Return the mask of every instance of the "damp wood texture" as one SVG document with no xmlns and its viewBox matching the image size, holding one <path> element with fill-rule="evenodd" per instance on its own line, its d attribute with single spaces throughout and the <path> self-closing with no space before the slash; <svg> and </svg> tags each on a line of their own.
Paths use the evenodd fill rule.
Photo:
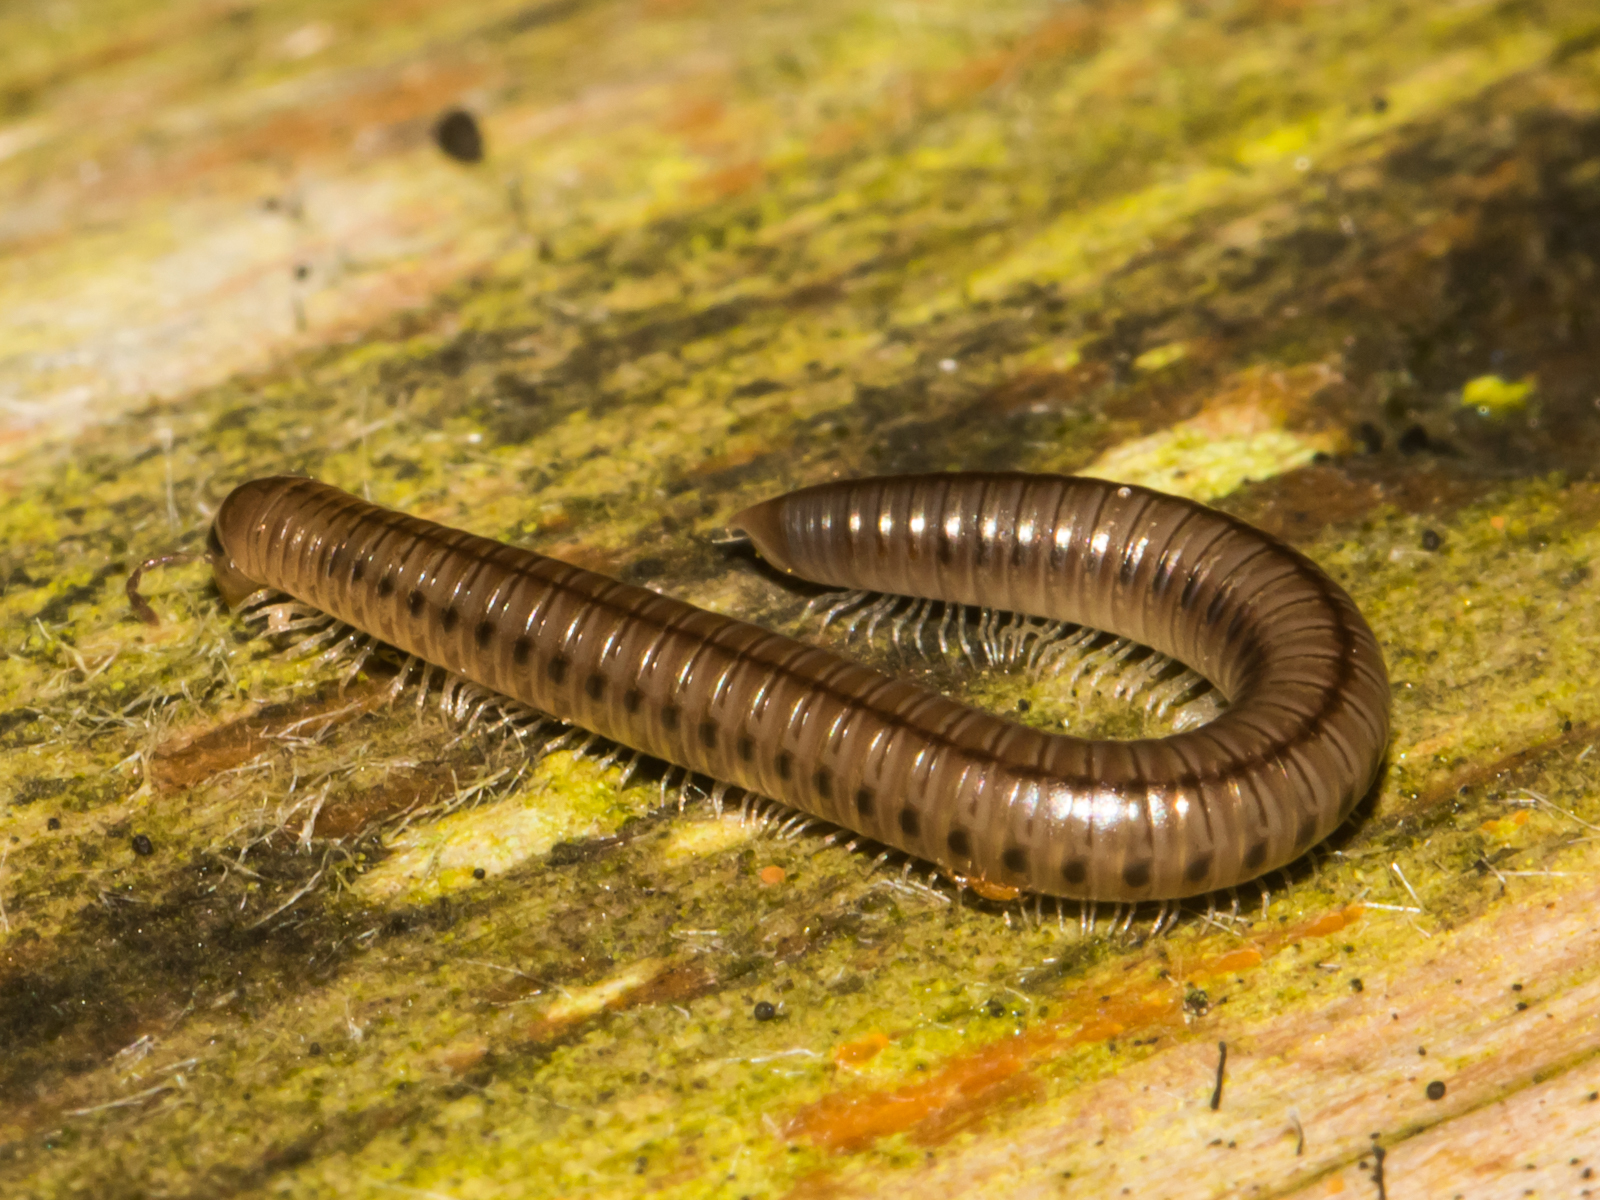
<svg viewBox="0 0 1600 1200">
<path fill-rule="evenodd" d="M 23 1196 L 818 1197 L 1127 1194 L 1154 1197 L 1583 1194 L 1600 1172 L 1600 691 L 1600 337 L 1600 31 L 1591 3 L 922 4 L 629 2 L 262 6 L 91 1 L 0 11 L 0 777 L 0 1194 Z M 1040 738 L 1163 739 L 1233 710 L 1156 648 L 1026 620 L 817 591 L 713 540 L 751 505 L 816 484 L 961 471 L 1073 476 L 1182 496 L 1263 531 L 1321 568 L 1363 615 L 1391 680 L 1387 757 L 1347 823 L 1250 884 L 1161 906 L 1037 896 L 1010 879 L 967 879 L 871 840 L 536 724 L 328 632 L 291 600 L 231 616 L 204 561 L 207 534 L 232 489 L 262 476 L 313 476 L 371 504 L 517 547 L 803 642 Z M 139 583 L 157 623 L 140 620 L 122 586 L 142 561 L 173 555 Z"/>
</svg>

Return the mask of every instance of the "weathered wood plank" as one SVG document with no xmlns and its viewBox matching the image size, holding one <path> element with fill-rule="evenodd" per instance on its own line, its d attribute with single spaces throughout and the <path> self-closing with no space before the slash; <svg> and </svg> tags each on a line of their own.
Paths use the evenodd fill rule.
<svg viewBox="0 0 1600 1200">
<path fill-rule="evenodd" d="M 367 1196 L 1376 1195 L 1380 1158 L 1388 1195 L 1583 1194 L 1600 1153 L 1597 954 L 1600 425 L 1600 41 L 1591 4 L 1008 4 L 332 3 L 303 8 L 100 2 L 0 11 L 0 449 L 0 1193 L 27 1196 Z M 706 534 L 760 495 L 843 472 L 999 467 L 1094 471 L 1205 497 L 1299 544 L 1351 588 L 1385 646 L 1397 690 L 1389 771 L 1355 823 L 1284 878 L 1189 912 L 1167 937 L 1106 936 L 1109 917 L 975 900 L 811 831 L 783 836 L 565 753 L 528 764 L 512 742 L 467 737 L 432 707 L 381 704 L 382 671 L 339 691 L 339 667 L 292 660 L 221 612 L 199 565 L 150 575 L 157 627 L 133 620 L 121 582 L 145 556 L 195 547 L 226 488 L 255 474 L 302 469 L 424 515 L 526 543 L 793 632 L 806 598 L 710 546 Z M 1137 714 L 1013 672 L 979 677 L 874 646 L 859 651 L 1036 724 L 1133 731 Z M 429 131 L 458 104 L 482 120 L 484 162 L 449 159 Z M 1220 1105 L 1211 1109 L 1219 1041 L 1230 1047 Z"/>
</svg>

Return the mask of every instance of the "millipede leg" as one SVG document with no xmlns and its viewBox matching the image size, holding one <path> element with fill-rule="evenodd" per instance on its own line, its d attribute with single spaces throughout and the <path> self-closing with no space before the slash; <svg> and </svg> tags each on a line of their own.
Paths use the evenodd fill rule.
<svg viewBox="0 0 1600 1200">
<path fill-rule="evenodd" d="M 898 608 L 904 597 L 896 596 L 886 596 L 876 604 L 872 606 L 872 615 L 863 634 L 864 639 L 870 643 L 879 625 Z"/>
<path fill-rule="evenodd" d="M 341 692 L 354 680 L 373 653 L 375 648 L 373 641 L 363 635 L 364 644 L 359 644 L 350 662 L 341 676 L 338 685 Z"/>
<path fill-rule="evenodd" d="M 1163 900 L 1160 904 L 1150 936 L 1154 939 L 1160 936 L 1169 913 L 1170 901 Z"/>
<path fill-rule="evenodd" d="M 436 668 L 431 664 L 419 659 L 422 664 L 415 707 L 418 718 L 420 718 L 425 706 L 433 674 Z"/>
<path fill-rule="evenodd" d="M 968 622 L 966 606 L 957 606 L 958 615 L 955 627 L 960 647 L 968 663 L 973 666 L 977 667 L 977 658 L 968 639 L 967 626 Z"/>
<path fill-rule="evenodd" d="M 927 599 L 919 598 L 905 615 L 893 625 L 891 632 L 891 641 L 897 651 L 901 649 L 901 634 L 906 627 L 910 626 L 913 646 L 918 654 L 922 653 L 922 639 L 923 625 L 931 605 Z"/>
<path fill-rule="evenodd" d="M 835 601 L 827 608 L 819 627 L 819 632 L 825 631 L 831 622 L 845 612 L 862 604 L 871 598 L 872 593 L 864 591 L 849 591 L 840 598 L 836 595 L 819 597 L 807 605 L 806 612 L 810 612 L 813 605 L 831 598 Z"/>
<path fill-rule="evenodd" d="M 626 789 L 639 767 L 642 755 L 637 752 L 628 752 L 618 784 L 618 791 Z"/>
</svg>

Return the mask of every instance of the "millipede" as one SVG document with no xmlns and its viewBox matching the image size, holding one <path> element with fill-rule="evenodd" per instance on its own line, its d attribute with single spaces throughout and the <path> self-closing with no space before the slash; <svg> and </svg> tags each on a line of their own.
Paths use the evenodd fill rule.
<svg viewBox="0 0 1600 1200">
<path fill-rule="evenodd" d="M 215 581 L 230 607 L 268 588 L 479 687 L 629 749 L 784 805 L 991 886 L 1090 901 L 1171 901 L 1235 886 L 1286 865 L 1336 829 L 1375 782 L 1387 746 L 1390 690 L 1380 646 L 1348 594 L 1310 559 L 1258 529 L 1206 506 L 1149 489 L 1086 477 L 986 472 L 883 477 L 818 484 L 759 503 L 736 515 L 729 528 L 777 570 L 830 587 L 1031 616 L 1113 634 L 1182 663 L 1216 686 L 1228 703 L 1211 721 L 1161 737 L 1116 740 L 1045 731 L 991 714 L 823 649 L 543 555 L 391 510 L 307 477 L 271 477 L 240 484 L 218 508 L 207 543 Z"/>
</svg>

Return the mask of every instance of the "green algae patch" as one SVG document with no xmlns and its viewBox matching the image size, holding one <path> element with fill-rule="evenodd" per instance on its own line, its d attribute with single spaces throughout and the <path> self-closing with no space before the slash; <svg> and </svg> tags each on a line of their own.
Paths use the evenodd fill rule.
<svg viewBox="0 0 1600 1200">
<path fill-rule="evenodd" d="M 385 838 L 385 859 L 355 882 L 353 890 L 367 902 L 426 903 L 543 858 L 562 844 L 603 843 L 625 824 L 647 816 L 661 797 L 654 785 L 621 788 L 613 773 L 569 752 L 557 752 L 531 766 L 525 762 L 450 780 L 452 788 L 433 803 L 426 821 L 411 825 Z M 713 837 L 717 849 L 726 848 Z"/>
<path fill-rule="evenodd" d="M 1219 410 L 1155 435 L 1122 444 L 1102 455 L 1081 474 L 1144 486 L 1204 501 L 1233 492 L 1243 483 L 1272 477 L 1306 464 L 1335 444 L 1331 437 L 1309 437 L 1279 428 L 1258 428 L 1252 414 Z"/>
<path fill-rule="evenodd" d="M 1351 590 L 1376 631 L 1388 661 L 1394 695 L 1394 740 L 1391 755 L 1392 785 L 1401 797 L 1440 800 L 1450 780 L 1473 764 L 1489 764 L 1523 747 L 1554 743 L 1572 726 L 1600 722 L 1600 712 L 1590 681 L 1600 669 L 1591 561 L 1600 550 L 1600 538 L 1589 517 L 1597 501 L 1593 484 L 1535 481 L 1506 491 L 1495 502 L 1466 509 L 1431 550 L 1420 520 L 1390 515 L 1371 520 L 1361 539 L 1326 548 L 1319 556 Z"/>
<path fill-rule="evenodd" d="M 1248 482 L 1270 479 L 1343 449 L 1344 435 L 1318 416 L 1317 403 L 1332 374 L 1319 364 L 1269 374 L 1255 369 L 1221 381 L 1198 414 L 1143 437 L 1123 440 L 1080 469 L 1082 474 L 1150 487 L 1203 501 L 1230 494 Z M 1181 361 L 1187 354 L 1172 354 L 1170 346 L 1153 351 L 1164 366 Z"/>
<path fill-rule="evenodd" d="M 1133 365 L 1137 370 L 1149 372 L 1159 371 L 1185 358 L 1189 352 L 1188 346 L 1182 342 L 1175 342 L 1153 348 L 1141 354 L 1134 360 Z"/>
<path fill-rule="evenodd" d="M 1531 378 L 1512 382 L 1495 375 L 1484 375 L 1470 380 L 1462 387 L 1461 406 L 1473 409 L 1483 416 L 1498 418 L 1522 411 L 1536 392 L 1536 382 Z"/>
</svg>

